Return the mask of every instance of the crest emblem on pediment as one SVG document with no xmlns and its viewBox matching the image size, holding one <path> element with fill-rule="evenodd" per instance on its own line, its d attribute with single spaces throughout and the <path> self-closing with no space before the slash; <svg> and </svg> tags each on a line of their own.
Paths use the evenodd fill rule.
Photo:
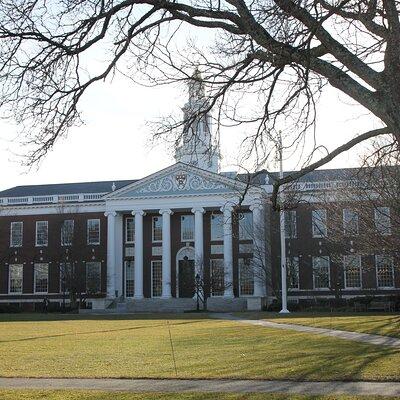
<svg viewBox="0 0 400 400">
<path fill-rule="evenodd" d="M 138 189 L 138 193 L 157 193 L 162 192 L 185 191 L 183 192 L 192 191 L 213 190 L 224 189 L 225 185 L 216 181 L 207 179 L 198 175 L 184 171 L 178 171 L 174 174 L 171 174 L 157 179 Z"/>
<path fill-rule="evenodd" d="M 175 175 L 175 179 L 178 189 L 184 189 L 185 185 L 186 187 L 187 179 L 187 174 L 185 173 L 177 173 L 179 174 Z"/>
<path fill-rule="evenodd" d="M 111 193 L 106 197 L 110 199 L 131 198 L 146 196 L 183 196 L 193 194 L 197 195 L 230 193 L 246 185 L 229 178 L 224 177 L 214 173 L 210 173 L 185 164 L 178 164 L 138 181 L 126 187 Z"/>
</svg>

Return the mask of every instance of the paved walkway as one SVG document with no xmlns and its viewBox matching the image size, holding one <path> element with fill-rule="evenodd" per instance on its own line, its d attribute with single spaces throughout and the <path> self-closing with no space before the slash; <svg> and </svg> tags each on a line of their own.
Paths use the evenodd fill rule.
<svg viewBox="0 0 400 400">
<path fill-rule="evenodd" d="M 310 326 L 282 323 L 278 323 L 270 321 L 260 320 L 252 320 L 234 316 L 230 314 L 221 314 L 217 313 L 212 316 L 221 319 L 225 319 L 242 323 L 277 329 L 290 330 L 312 334 L 316 334 L 340 338 L 343 339 L 377 345 L 382 345 L 391 347 L 400 348 L 400 339 L 392 337 L 379 335 L 339 330 L 320 328 Z"/>
<path fill-rule="evenodd" d="M 112 391 L 121 391 L 138 393 L 145 392 L 167 392 L 171 393 L 184 392 L 205 392 L 246 393 L 250 392 L 259 393 L 280 393 L 318 395 L 333 394 L 366 395 L 400 396 L 400 382 L 342 382 L 338 381 L 328 382 L 307 382 L 285 381 L 251 380 L 230 380 L 226 379 L 220 380 L 158 379 L 70 379 L 38 378 L 0 378 L 0 389 L 78 389 Z"/>
</svg>

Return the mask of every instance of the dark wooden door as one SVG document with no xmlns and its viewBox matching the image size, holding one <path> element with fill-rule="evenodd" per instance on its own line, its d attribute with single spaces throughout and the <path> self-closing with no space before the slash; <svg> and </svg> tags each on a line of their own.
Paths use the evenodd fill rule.
<svg viewBox="0 0 400 400">
<path fill-rule="evenodd" d="M 194 260 L 179 260 L 179 298 L 192 298 L 195 293 L 195 277 Z"/>
</svg>

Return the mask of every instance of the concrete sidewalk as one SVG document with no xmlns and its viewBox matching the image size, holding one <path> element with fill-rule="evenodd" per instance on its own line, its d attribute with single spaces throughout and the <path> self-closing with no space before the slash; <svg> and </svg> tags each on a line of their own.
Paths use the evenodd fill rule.
<svg viewBox="0 0 400 400">
<path fill-rule="evenodd" d="M 233 380 L 225 379 L 219 380 L 161 379 L 72 379 L 38 378 L 0 378 L 0 389 L 72 389 L 110 391 L 119 391 L 136 393 L 151 392 L 167 392 L 171 393 L 186 392 L 192 392 L 257 393 L 281 393 L 314 395 L 337 394 L 364 395 L 400 396 L 400 382 L 343 382 L 339 381 L 323 382 L 272 381 L 266 380 Z"/>
<path fill-rule="evenodd" d="M 339 330 L 320 328 L 310 326 L 282 323 L 278 323 L 270 321 L 260 320 L 252 320 L 234 316 L 230 314 L 223 314 L 215 313 L 217 314 L 210 314 L 215 318 L 223 319 L 253 325 L 276 329 L 291 330 L 307 333 L 334 337 L 342 339 L 371 344 L 400 348 L 400 339 L 392 337 L 379 335 Z"/>
</svg>

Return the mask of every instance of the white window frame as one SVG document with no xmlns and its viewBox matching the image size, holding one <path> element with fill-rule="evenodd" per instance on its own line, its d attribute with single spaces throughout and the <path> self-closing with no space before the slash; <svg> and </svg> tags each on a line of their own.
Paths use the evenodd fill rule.
<svg viewBox="0 0 400 400">
<path fill-rule="evenodd" d="M 102 263 L 99 261 L 88 261 L 86 262 L 85 263 L 85 292 L 88 293 L 89 293 L 88 288 L 88 266 L 91 264 L 95 264 L 97 268 L 98 266 L 99 272 L 99 289 L 97 292 L 93 293 L 90 294 L 95 295 L 102 293 Z"/>
<path fill-rule="evenodd" d="M 180 217 L 180 221 L 181 225 L 180 224 L 181 230 L 181 242 L 190 242 L 194 241 L 195 229 L 195 222 L 194 215 L 192 214 L 186 214 L 188 215 L 183 215 Z M 193 221 L 193 225 L 192 238 L 184 238 L 183 235 L 184 232 L 182 228 L 183 226 L 183 219 L 188 217 Z"/>
<path fill-rule="evenodd" d="M 23 222 L 21 221 L 14 221 L 16 222 L 11 222 L 10 227 L 10 247 L 15 248 L 22 247 L 23 245 Z M 20 244 L 14 244 L 13 241 L 13 235 L 14 229 L 13 227 L 17 225 L 17 226 L 21 226 L 21 239 Z"/>
<path fill-rule="evenodd" d="M 224 215 L 221 213 L 212 213 L 210 216 L 210 235 L 211 241 L 223 241 L 223 221 Z M 221 235 L 220 237 L 216 235 L 215 236 L 215 232 L 213 232 L 213 220 L 218 218 L 220 221 L 222 228 Z M 218 224 L 218 220 L 216 223 Z"/>
<path fill-rule="evenodd" d="M 210 259 L 210 273 L 211 279 L 213 279 L 214 263 L 221 263 L 223 264 L 218 267 L 222 268 L 223 274 L 223 279 L 222 286 L 223 286 L 221 294 L 216 294 L 214 293 L 214 289 L 215 288 L 211 287 L 211 297 L 220 297 L 224 296 L 225 276 L 224 260 L 220 258 L 212 258 L 214 259 Z"/>
<path fill-rule="evenodd" d="M 300 260 L 298 256 L 294 256 L 292 257 L 288 257 L 286 258 L 287 262 L 287 266 L 286 264 L 287 270 L 287 277 L 289 280 L 289 268 L 290 270 L 289 264 L 291 264 L 295 261 L 297 277 L 297 286 L 293 286 L 288 285 L 288 290 L 299 290 L 300 286 L 300 264 L 299 262 Z"/>
<path fill-rule="evenodd" d="M 133 217 L 127 217 L 125 220 L 125 243 L 128 244 L 134 244 L 135 240 L 135 218 Z M 132 240 L 128 240 L 128 221 L 132 221 L 133 223 L 133 238 Z"/>
<path fill-rule="evenodd" d="M 162 260 L 152 260 L 151 263 L 151 297 L 154 298 L 161 298 L 162 296 Z M 154 296 L 153 291 L 154 291 L 153 284 L 153 267 L 155 263 L 160 263 L 161 269 L 161 292 L 159 296 Z"/>
<path fill-rule="evenodd" d="M 328 233 L 327 224 L 327 213 L 326 209 L 314 209 L 316 210 L 312 210 L 312 237 L 315 238 L 322 238 L 327 237 Z M 323 212 L 324 216 L 324 218 L 318 219 L 318 221 L 322 221 L 324 222 L 325 232 L 321 232 L 320 230 L 316 231 L 314 229 L 315 224 L 314 223 L 314 214 L 319 212 Z"/>
<path fill-rule="evenodd" d="M 88 219 L 87 222 L 87 245 L 100 245 L 101 239 L 101 220 L 98 218 L 94 218 L 92 219 Z M 96 242 L 91 243 L 90 240 L 89 229 L 89 225 L 91 221 L 97 221 L 99 229 L 98 230 L 98 241 Z"/>
<path fill-rule="evenodd" d="M 361 290 L 363 286 L 362 277 L 362 264 L 361 255 L 356 254 L 352 254 L 350 255 L 344 255 L 343 258 L 343 263 L 344 281 L 344 285 L 345 289 Z M 349 257 L 357 257 L 358 259 L 359 276 L 360 280 L 360 286 L 349 286 L 347 282 L 347 268 L 348 264 L 347 264 L 345 259 Z"/>
<path fill-rule="evenodd" d="M 61 265 L 69 265 L 72 271 L 73 266 L 72 262 L 62 262 L 60 263 L 59 264 L 59 293 L 64 293 L 62 290 L 62 272 L 63 266 Z M 70 290 L 66 289 L 65 292 L 65 294 L 68 294 Z"/>
<path fill-rule="evenodd" d="M 135 263 L 134 260 L 125 260 L 124 265 L 124 294 L 126 298 L 134 298 L 134 287 L 133 290 L 133 294 L 132 296 L 128 296 L 127 293 L 127 267 L 128 263 L 133 265 L 133 284 L 135 281 L 135 275 L 134 271 L 135 267 Z M 134 285 L 135 287 L 135 284 Z"/>
<path fill-rule="evenodd" d="M 34 266 L 34 293 L 37 294 L 48 294 L 49 284 L 49 265 L 48 263 L 44 263 L 40 262 L 42 263 L 35 263 Z M 43 292 L 41 291 L 36 291 L 36 267 L 40 265 L 43 266 L 43 265 L 47 266 L 47 290 Z"/>
<path fill-rule="evenodd" d="M 316 290 L 330 290 L 331 284 L 331 266 L 330 257 L 328 256 L 324 256 L 320 255 L 322 256 L 313 256 L 312 258 L 312 262 L 313 282 L 313 289 Z M 315 262 L 317 258 L 326 259 L 328 263 L 328 287 L 316 287 L 315 284 Z"/>
<path fill-rule="evenodd" d="M 252 212 L 248 211 L 243 211 L 245 212 L 239 212 L 238 215 L 238 232 L 239 240 L 252 240 L 253 238 L 254 231 L 253 220 L 253 216 Z M 246 219 L 248 216 L 251 226 L 251 232 L 248 231 L 245 225 L 242 230 L 241 228 L 241 221 L 245 221 L 245 217 Z"/>
<path fill-rule="evenodd" d="M 375 226 L 377 233 L 383 236 L 387 236 L 391 235 L 391 212 L 390 207 L 387 207 L 383 206 L 381 207 L 376 207 L 376 209 L 374 209 L 374 218 Z M 388 218 L 388 228 L 387 232 L 381 233 L 378 227 L 378 222 L 379 218 L 383 218 L 381 217 Z"/>
<path fill-rule="evenodd" d="M 357 212 L 351 209 L 347 208 L 346 208 L 344 209 L 343 210 L 343 231 L 345 235 L 350 236 L 358 236 L 359 234 L 359 216 Z M 354 219 L 356 226 L 356 231 L 354 232 L 349 232 L 348 229 L 348 224 L 352 221 L 351 219 L 349 220 L 346 219 L 346 212 L 349 212 L 354 214 L 356 218 Z"/>
<path fill-rule="evenodd" d="M 246 258 L 241 257 L 239 258 L 238 259 L 238 265 L 239 289 L 239 297 L 252 297 L 254 296 L 255 286 L 255 277 L 254 270 L 252 267 L 252 260 L 250 260 L 249 264 L 249 268 L 253 269 L 252 270 L 253 286 L 253 293 L 251 294 L 244 294 L 242 293 L 241 270 L 242 267 L 241 262 L 242 261 L 244 266 L 244 262 Z"/>
<path fill-rule="evenodd" d="M 284 211 L 284 218 L 285 234 L 285 238 L 288 239 L 293 239 L 297 238 L 297 214 L 296 210 L 288 210 Z M 288 232 L 287 228 L 287 224 L 294 228 L 294 233 Z M 289 215 L 290 216 L 290 220 L 288 220 Z"/>
<path fill-rule="evenodd" d="M 8 277 L 8 294 L 14 295 L 17 294 L 22 294 L 23 292 L 23 285 L 24 281 L 23 276 L 24 268 L 23 264 L 9 264 Z M 11 291 L 11 270 L 14 266 L 15 267 L 21 268 L 22 272 L 21 286 L 21 290 L 19 291 Z"/>
<path fill-rule="evenodd" d="M 161 216 L 153 216 L 152 219 L 152 227 L 151 225 L 152 233 L 152 242 L 155 243 L 162 243 L 162 233 L 163 217 Z M 157 239 L 157 241 L 154 237 L 154 223 L 155 219 L 159 219 L 161 222 L 161 239 Z"/>
<path fill-rule="evenodd" d="M 60 242 L 62 247 L 72 246 L 73 242 L 75 224 L 73 219 L 66 219 L 68 220 L 63 220 L 61 228 L 60 237 Z M 70 240 L 70 242 L 66 243 L 64 240 L 63 234 L 64 232 L 64 224 L 67 222 L 72 222 L 72 234 Z"/>
<path fill-rule="evenodd" d="M 392 256 L 387 255 L 383 254 L 378 254 L 380 255 L 375 255 L 375 271 L 376 277 L 375 275 L 376 281 L 376 287 L 379 289 L 394 289 L 395 287 L 394 265 L 394 260 Z M 379 286 L 378 275 L 378 260 L 380 257 L 384 257 L 390 259 L 391 261 L 391 272 L 393 285 L 391 286 Z"/>
<path fill-rule="evenodd" d="M 43 220 L 39 221 L 36 221 L 35 238 L 35 246 L 38 247 L 47 247 L 48 245 L 48 241 L 49 237 L 48 232 L 48 221 L 44 221 Z M 38 228 L 39 224 L 44 224 L 46 227 L 46 243 L 40 244 L 38 242 Z"/>
</svg>

